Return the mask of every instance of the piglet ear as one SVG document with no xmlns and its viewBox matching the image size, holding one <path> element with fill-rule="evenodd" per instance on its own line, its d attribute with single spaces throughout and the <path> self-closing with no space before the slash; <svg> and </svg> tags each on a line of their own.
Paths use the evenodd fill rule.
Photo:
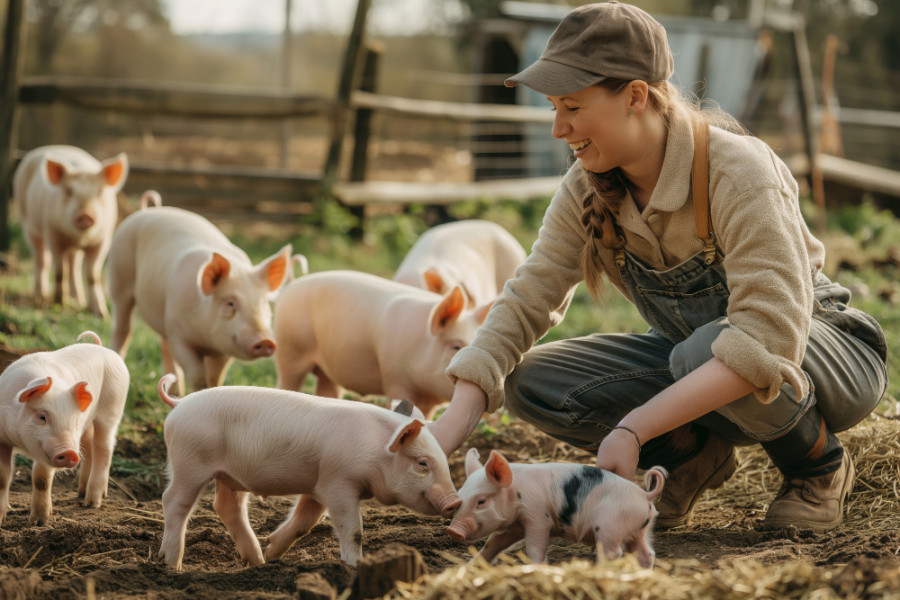
<svg viewBox="0 0 900 600">
<path fill-rule="evenodd" d="M 509 464 L 503 456 L 497 450 L 492 450 L 489 458 L 484 467 L 487 477 L 500 487 L 509 487 L 512 482 L 512 472 Z"/>
<path fill-rule="evenodd" d="M 202 291 L 206 295 L 212 294 L 216 286 L 229 275 L 231 264 L 224 256 L 214 252 L 211 259 L 207 262 L 200 274 L 200 283 Z"/>
<path fill-rule="evenodd" d="M 121 188 L 125 181 L 128 171 L 128 162 L 126 153 L 120 153 L 116 156 L 107 160 L 102 163 L 101 172 L 105 184 L 117 188 Z"/>
<path fill-rule="evenodd" d="M 19 392 L 17 398 L 19 402 L 28 402 L 42 395 L 48 391 L 52 384 L 52 378 L 48 377 L 34 380 L 28 384 L 26 388 Z"/>
<path fill-rule="evenodd" d="M 412 442 L 419 434 L 423 426 L 423 422 L 419 420 L 415 419 L 400 429 L 387 449 L 392 453 L 396 452 L 403 446 Z"/>
<path fill-rule="evenodd" d="M 71 391 L 80 411 L 83 412 L 89 407 L 93 399 L 92 393 L 88 390 L 88 383 L 84 381 L 74 384 Z"/>
<path fill-rule="evenodd" d="M 465 459 L 465 471 L 467 477 L 477 470 L 483 468 L 479 460 L 479 453 L 477 449 L 473 447 L 468 450 Z"/>
<path fill-rule="evenodd" d="M 491 307 L 492 307 L 493 301 L 492 301 L 482 306 L 477 308 L 475 312 L 475 317 L 476 321 L 479 325 L 483 323 Z"/>
<path fill-rule="evenodd" d="M 44 171 L 48 182 L 54 185 L 58 185 L 63 178 L 67 173 L 66 166 L 62 163 L 47 157 L 44 162 Z"/>
<path fill-rule="evenodd" d="M 259 266 L 259 271 L 262 275 L 270 292 L 276 291 L 283 283 L 288 273 L 288 267 L 293 265 L 291 256 L 292 246 L 289 244 L 282 248 L 279 252 L 269 258 Z"/>
<path fill-rule="evenodd" d="M 455 286 L 432 311 L 429 321 L 430 323 L 430 331 L 432 335 L 437 335 L 448 326 L 447 325 L 457 319 L 465 307 L 466 303 L 464 295 L 460 286 Z"/>
<path fill-rule="evenodd" d="M 425 288 L 426 289 L 434 293 L 443 294 L 445 289 L 445 284 L 443 278 L 437 269 L 432 267 L 422 272 L 422 278 Z"/>
</svg>

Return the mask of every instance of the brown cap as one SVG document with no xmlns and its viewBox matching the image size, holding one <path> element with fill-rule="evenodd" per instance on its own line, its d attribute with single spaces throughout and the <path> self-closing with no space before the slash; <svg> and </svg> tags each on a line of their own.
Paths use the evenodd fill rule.
<svg viewBox="0 0 900 600">
<path fill-rule="evenodd" d="M 512 87 L 521 83 L 543 94 L 557 96 L 571 93 L 610 78 L 626 80 L 665 81 L 672 75 L 674 62 L 663 26 L 646 12 L 632 5 L 610 1 L 577 7 L 567 14 L 552 34 L 542 55 L 537 61 L 518 74 L 505 80 L 505 86 Z"/>
</svg>

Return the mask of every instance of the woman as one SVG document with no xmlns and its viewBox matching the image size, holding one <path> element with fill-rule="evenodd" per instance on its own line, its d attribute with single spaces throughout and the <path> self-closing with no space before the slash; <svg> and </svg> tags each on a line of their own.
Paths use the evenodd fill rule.
<svg viewBox="0 0 900 600">
<path fill-rule="evenodd" d="M 687 524 L 700 493 L 723 484 L 736 470 L 734 445 L 760 443 L 785 478 L 765 517 L 765 528 L 793 526 L 824 532 L 842 523 L 844 501 L 855 483 L 853 462 L 833 433 L 854 426 L 874 409 L 886 388 L 886 341 L 875 319 L 847 305 L 850 291 L 823 276 L 824 247 L 808 230 L 799 211 L 797 185 L 786 166 L 763 141 L 731 131 L 740 127 L 720 112 L 709 115 L 688 104 L 668 81 L 674 68 L 664 28 L 644 11 L 615 1 L 576 7 L 559 24 L 539 61 L 505 82 L 509 87 L 521 83 L 546 95 L 556 113 L 551 134 L 569 144 L 576 159 L 551 203 L 530 256 L 494 304 L 472 345 L 459 352 L 446 372 L 456 383 L 451 405 L 430 427 L 447 453 L 459 447 L 484 413 L 502 407 L 563 441 L 597 452 L 596 465 L 632 479 L 636 469 L 662 464 L 671 472 L 659 504 L 658 527 Z M 563 316 L 576 286 L 583 278 L 598 299 L 604 278 L 635 304 L 651 328 L 644 334 L 599 334 L 533 346 Z"/>
</svg>

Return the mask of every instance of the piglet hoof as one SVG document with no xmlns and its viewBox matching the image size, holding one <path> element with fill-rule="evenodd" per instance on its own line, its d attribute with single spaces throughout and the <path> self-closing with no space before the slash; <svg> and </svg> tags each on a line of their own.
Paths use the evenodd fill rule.
<svg viewBox="0 0 900 600">
<path fill-rule="evenodd" d="M 91 490 L 82 495 L 83 499 L 83 506 L 87 507 L 98 508 L 102 505 L 103 500 L 107 498 L 107 489 L 102 489 L 100 490 Z"/>
<path fill-rule="evenodd" d="M 290 544 L 286 544 L 282 541 L 281 541 L 273 535 L 264 540 L 264 544 L 266 544 L 266 548 L 264 554 L 264 558 L 268 561 L 280 558 L 287 550 Z"/>
<path fill-rule="evenodd" d="M 50 520 L 50 514 L 38 514 L 32 513 L 30 516 L 30 522 L 37 526 L 46 526 Z"/>
<path fill-rule="evenodd" d="M 247 556 L 241 555 L 241 561 L 244 566 L 256 566 L 262 564 L 264 564 L 266 560 L 260 551 L 255 553 L 251 552 Z"/>
<path fill-rule="evenodd" d="M 179 573 L 183 571 L 183 564 L 181 560 L 170 559 L 166 554 L 166 552 L 162 549 L 160 549 L 157 555 L 157 560 L 161 562 L 165 562 L 170 569 L 174 571 Z"/>
<path fill-rule="evenodd" d="M 88 508 L 100 508 L 102 504 L 102 497 L 93 499 L 85 498 L 82 503 L 83 507 Z"/>
</svg>

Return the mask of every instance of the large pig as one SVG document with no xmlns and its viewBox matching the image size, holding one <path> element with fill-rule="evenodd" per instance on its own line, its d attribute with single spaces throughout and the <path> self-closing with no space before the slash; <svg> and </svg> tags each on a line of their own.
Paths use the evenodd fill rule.
<svg viewBox="0 0 900 600">
<path fill-rule="evenodd" d="M 214 507 L 235 543 L 243 563 L 254 565 L 282 556 L 298 538 L 308 533 L 327 509 L 340 545 L 342 560 L 355 565 L 362 551 L 362 525 L 359 509 L 360 499 L 373 497 L 383 504 L 400 504 L 424 514 L 450 516 L 459 504 L 444 452 L 421 420 L 408 416 L 409 406 L 395 412 L 363 402 L 319 398 L 302 393 L 258 387 L 227 386 L 195 392 L 178 401 L 168 396 L 166 387 L 174 377 L 168 374 L 159 380 L 159 394 L 174 408 L 165 420 L 164 433 L 168 456 L 170 482 L 163 495 L 164 531 L 159 555 L 178 570 L 182 568 L 186 524 L 196 502 L 210 481 L 216 480 Z M 247 505 L 249 494 L 266 495 L 300 495 L 290 517 L 268 537 L 265 556 L 248 520 Z"/>
<path fill-rule="evenodd" d="M 118 427 L 123 414 L 130 378 L 125 363 L 118 354 L 100 345 L 96 334 L 86 332 L 97 344 L 75 344 L 53 351 L 28 354 L 15 361 L 0 374 L 0 525 L 4 522 L 8 507 L 9 487 L 14 466 L 13 453 L 23 453 L 34 460 L 32 472 L 33 492 L 30 517 L 32 522 L 44 525 L 52 515 L 51 486 L 55 470 L 72 468 L 81 463 L 78 492 L 85 506 L 99 507 L 107 493 L 109 470 Z"/>
<path fill-rule="evenodd" d="M 650 537 L 657 510 L 651 501 L 661 492 L 667 473 L 662 467 L 652 467 L 645 474 L 646 492 L 634 483 L 611 472 L 591 466 L 568 463 L 508 463 L 501 453 L 493 450 L 483 468 L 479 461 L 477 449 L 471 448 L 467 454 L 465 463 L 467 478 L 459 493 L 462 504 L 447 530 L 449 535 L 459 541 L 474 540 L 489 535 L 480 555 L 489 562 L 501 551 L 524 538 L 527 556 L 534 562 L 545 562 L 548 539 L 555 536 L 574 541 L 595 544 L 598 562 L 603 554 L 610 559 L 622 556 L 623 552 L 636 552 L 640 565 L 652 568 L 655 554 L 650 545 Z"/>
<path fill-rule="evenodd" d="M 455 286 L 460 284 L 465 292 L 470 307 L 480 306 L 496 299 L 507 280 L 513 277 L 515 269 L 526 259 L 526 253 L 517 240 L 500 225 L 490 221 L 473 219 L 438 225 L 428 230 L 420 236 L 399 266 L 393 280 L 422 288 L 444 295 Z"/>
<path fill-rule="evenodd" d="M 248 360 L 271 356 L 276 348 L 271 331 L 271 301 L 286 277 L 292 250 L 289 244 L 257 266 L 212 223 L 195 213 L 172 207 L 149 206 L 125 217 L 113 237 L 108 272 L 113 313 L 112 348 L 125 357 L 130 339 L 134 306 L 144 320 L 160 336 L 164 369 L 178 375 L 178 392 L 183 395 L 185 378 L 193 390 L 220 385 L 233 358 Z"/>
<path fill-rule="evenodd" d="M 101 272 L 118 219 L 117 194 L 124 184 L 128 171 L 128 162 L 125 153 L 101 162 L 82 149 L 72 146 L 55 145 L 36 148 L 25 155 L 16 171 L 13 182 L 13 197 L 20 214 L 25 237 L 34 257 L 35 299 L 39 301 L 49 300 L 49 269 L 52 262 L 55 283 L 53 301 L 64 305 L 71 293 L 79 307 L 85 305 L 85 282 L 87 286 L 87 305 L 92 312 L 108 318 L 108 311 L 102 285 Z"/>
<path fill-rule="evenodd" d="M 275 358 L 279 389 L 301 390 L 307 373 L 314 372 L 317 378 L 316 395 L 338 397 L 342 387 L 363 394 L 384 394 L 389 398 L 409 398 L 429 417 L 436 406 L 452 398 L 453 385 L 444 372 L 454 354 L 473 339 L 477 328 L 485 318 L 490 304 L 471 310 L 466 308 L 464 295 L 458 286 L 443 296 L 370 274 L 353 271 L 325 271 L 304 276 L 286 285 L 275 305 L 273 327 L 278 347 Z"/>
</svg>

